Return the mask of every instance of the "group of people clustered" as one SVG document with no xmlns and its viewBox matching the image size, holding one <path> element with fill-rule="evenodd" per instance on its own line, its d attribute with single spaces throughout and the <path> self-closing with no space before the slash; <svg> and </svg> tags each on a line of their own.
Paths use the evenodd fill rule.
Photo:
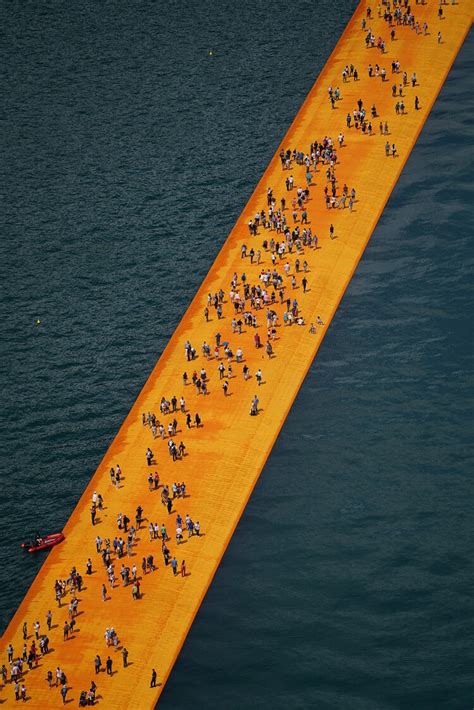
<svg viewBox="0 0 474 710">
<path fill-rule="evenodd" d="M 247 260 L 250 268 L 233 275 L 226 298 L 224 290 L 209 294 L 203 314 L 206 322 L 210 322 L 213 309 L 219 325 L 227 309 L 230 328 L 216 329 L 213 345 L 205 341 L 200 345 L 204 365 L 195 368 L 198 353 L 189 340 L 185 344 L 185 359 L 187 366 L 182 375 L 183 392 L 189 384 L 203 399 L 210 394 L 208 368 L 214 360 L 224 396 L 228 396 L 235 369 L 240 366 L 244 382 L 251 379 L 250 369 L 245 361 L 241 335 L 248 329 L 252 332 L 252 346 L 258 350 L 263 347 L 268 358 L 274 357 L 274 343 L 278 326 L 306 325 L 296 290 L 307 291 L 309 266 L 304 256 L 305 249 L 318 249 L 318 238 L 311 226 L 308 214 L 308 200 L 316 171 L 325 174 L 324 197 L 327 210 L 348 208 L 351 212 L 356 201 L 356 190 L 337 180 L 338 152 L 344 145 L 342 130 L 334 141 L 329 135 L 311 143 L 307 152 L 296 149 L 280 150 L 280 160 L 283 171 L 294 173 L 300 166 L 304 172 L 304 183 L 296 188 L 293 173 L 285 178 L 286 193 L 277 199 L 272 188 L 267 189 L 266 208 L 259 209 L 248 221 L 249 244 L 241 244 L 241 261 Z M 142 578 L 158 569 L 153 554 L 149 553 L 142 558 L 141 573 L 136 564 L 126 565 L 136 545 L 136 534 L 144 522 L 148 523 L 149 543 L 159 539 L 165 568 L 170 567 L 174 576 L 187 576 L 185 559 L 179 563 L 169 549 L 170 537 L 165 523 L 145 521 L 140 504 L 135 511 L 134 522 L 122 511 L 117 514 L 117 533 L 113 539 L 95 536 L 95 548 L 102 562 L 110 591 L 116 587 L 117 567 L 124 587 L 131 586 L 132 599 L 140 600 Z M 41 656 L 48 656 L 53 614 L 48 609 L 43 632 L 39 620 L 34 621 L 30 635 L 26 621 L 23 626 L 23 649 L 15 654 L 12 644 L 7 647 L 7 664 L 3 663 L 0 672 L 4 686 L 9 681 L 13 684 L 15 699 L 27 701 L 25 671 L 36 667 Z M 186 429 L 200 428 L 204 425 L 197 410 L 192 416 L 183 395 L 161 398 L 158 415 L 153 412 L 142 413 L 142 423 L 154 440 L 167 440 L 168 453 L 174 463 L 187 456 L 185 443 L 176 439 L 180 425 L 177 417 L 183 417 Z M 145 453 L 148 489 L 151 494 L 161 488 L 161 503 L 169 514 L 175 513 L 175 539 L 177 548 L 183 541 L 184 530 L 189 538 L 201 536 L 201 525 L 187 514 L 183 517 L 173 506 L 187 497 L 185 482 L 160 483 L 160 475 L 153 468 L 156 462 L 150 444 Z M 62 628 L 64 641 L 74 637 L 75 624 L 83 581 L 82 576 L 74 566 L 66 580 L 56 580 L 54 592 L 58 607 L 62 608 L 68 594 L 67 615 Z M 383 0 L 377 11 L 390 28 L 390 41 L 395 40 L 397 27 L 406 27 L 423 37 L 429 33 L 426 21 L 420 26 L 407 0 Z M 404 91 L 418 84 L 416 73 L 402 70 L 398 59 L 391 62 L 392 96 L 397 99 L 394 110 L 397 115 L 406 113 Z M 378 116 L 374 103 L 368 110 L 361 98 L 346 117 L 346 128 L 370 135 L 374 132 L 373 122 Z M 377 40 L 371 29 L 372 12 L 368 7 L 362 24 L 367 48 L 376 48 L 384 55 L 387 45 L 381 36 Z M 59 687 L 64 703 L 69 689 L 65 672 L 59 665 L 54 672 L 49 670 L 45 678 L 50 687 Z M 128 650 L 121 644 L 115 628 L 107 627 L 104 633 L 106 647 L 121 651 L 123 668 L 128 667 Z M 97 685 L 93 679 L 89 689 L 80 691 L 79 706 L 93 705 L 96 701 Z M 98 524 L 97 516 L 104 507 L 103 496 L 94 491 L 90 510 L 92 526 Z M 368 77 L 388 82 L 387 71 L 379 61 L 367 67 Z M 96 676 L 103 670 L 113 676 L 113 660 L 109 654 L 104 665 L 98 653 L 93 662 Z M 351 63 L 342 70 L 342 83 L 360 80 L 357 68 Z M 122 477 L 121 465 L 117 464 L 109 470 L 112 485 L 120 489 Z M 327 89 L 332 108 L 342 99 L 340 87 Z M 255 393 L 250 403 L 249 413 L 253 416 L 259 414 L 259 397 Z M 308 328 L 312 335 L 324 322 L 316 315 Z M 389 133 L 387 121 L 379 121 L 379 134 L 386 137 Z M 395 157 L 397 148 L 386 140 L 385 154 Z M 254 374 L 257 386 L 264 384 L 263 373 L 260 366 Z M 89 557 L 84 568 L 86 576 L 93 573 L 93 561 Z M 101 589 L 102 601 L 111 599 L 105 582 Z M 259 331 L 262 315 L 265 322 L 266 334 L 265 343 Z M 156 687 L 157 671 L 153 667 L 149 686 Z M 259 246 L 254 246 L 254 239 L 263 231 L 264 237 Z M 329 238 L 335 239 L 335 227 L 330 223 Z M 415 95 L 414 108 L 419 110 L 419 99 Z M 232 337 L 239 343 L 234 352 Z M 437 16 L 443 17 L 442 2 Z M 278 314 L 282 306 L 281 321 Z"/>
</svg>

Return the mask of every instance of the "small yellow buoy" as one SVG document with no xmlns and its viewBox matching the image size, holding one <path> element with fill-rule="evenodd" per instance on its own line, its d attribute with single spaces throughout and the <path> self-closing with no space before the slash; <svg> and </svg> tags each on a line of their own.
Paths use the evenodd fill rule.
<svg viewBox="0 0 474 710">
<path fill-rule="evenodd" d="M 40 319 L 36 319 L 36 322 L 35 323 L 37 326 L 41 324 L 41 323 Z"/>
</svg>

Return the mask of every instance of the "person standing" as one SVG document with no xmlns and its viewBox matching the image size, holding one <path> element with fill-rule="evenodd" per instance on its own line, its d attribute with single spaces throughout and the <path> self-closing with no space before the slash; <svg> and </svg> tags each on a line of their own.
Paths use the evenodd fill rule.
<svg viewBox="0 0 474 710">
<path fill-rule="evenodd" d="M 155 669 L 153 667 L 152 672 L 150 684 L 150 687 L 156 687 L 157 675 L 157 673 Z"/>
<path fill-rule="evenodd" d="M 175 557 L 173 557 L 171 561 L 171 565 L 173 572 L 174 576 L 178 575 L 177 574 L 178 565 L 177 561 Z"/>
<path fill-rule="evenodd" d="M 101 667 L 101 659 L 99 655 L 97 654 L 94 660 L 95 673 L 98 674 L 100 673 Z"/>
<path fill-rule="evenodd" d="M 110 656 L 108 656 L 106 662 L 106 674 L 112 676 L 113 674 L 112 668 L 113 662 Z"/>
<path fill-rule="evenodd" d="M 128 664 L 128 655 L 129 653 L 125 646 L 122 650 L 123 667 L 126 668 L 127 668 Z"/>
</svg>

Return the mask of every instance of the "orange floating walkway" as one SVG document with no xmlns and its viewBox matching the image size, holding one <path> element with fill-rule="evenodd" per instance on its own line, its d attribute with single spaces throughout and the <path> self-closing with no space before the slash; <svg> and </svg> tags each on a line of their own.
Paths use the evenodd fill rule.
<svg viewBox="0 0 474 710">
<path fill-rule="evenodd" d="M 284 236 L 260 225 L 257 236 L 249 236 L 248 221 L 267 206 L 267 187 L 272 187 L 278 210 L 281 197 L 286 198 L 285 216 L 290 229 L 294 228 L 292 201 L 299 186 L 306 187 L 306 168 L 292 161 L 290 169 L 283 171 L 278 150 L 98 469 L 65 528 L 66 540 L 51 552 L 2 638 L 0 663 L 7 664 L 7 646 L 12 643 L 15 659 L 23 652 L 22 625 L 27 621 L 28 650 L 34 637 L 33 623 L 40 621 L 39 635 L 48 632 L 50 650 L 23 679 L 30 705 L 37 708 L 62 706 L 59 688 L 49 689 L 45 677 L 59 666 L 67 674 L 67 699 L 78 703 L 81 690 L 88 690 L 93 679 L 97 684 L 98 703 L 108 707 L 144 709 L 154 707 L 263 466 L 382 211 L 472 22 L 472 4 L 443 5 L 443 20 L 438 19 L 438 2 L 411 5 L 420 29 L 395 25 L 395 40 L 391 42 L 389 26 L 372 5 L 373 15 L 362 29 L 367 3 L 359 6 L 280 146 L 308 153 L 312 142 L 331 136 L 337 152 L 337 201 L 344 183 L 357 190 L 353 209 L 325 209 L 326 164 L 313 170 L 309 201 L 305 204 L 312 233 L 318 235 L 318 248 L 305 246 L 275 261 L 285 285 L 284 300 L 296 298 L 306 325 L 283 325 L 284 306 L 278 297 L 273 308 L 279 314 L 271 359 L 266 355 L 267 328 L 265 307 L 259 310 L 246 306 L 258 320 L 258 329 L 244 325 L 242 334 L 232 332 L 233 309 L 229 295 L 233 273 L 239 274 L 236 290 L 243 296 L 242 271 L 250 285 L 258 285 L 262 269 L 272 271 L 271 251 L 263 249 L 263 240 L 284 242 Z M 123 534 L 117 527 L 117 513 L 124 513 L 134 522 L 137 505 L 142 505 L 145 521 L 136 536 L 132 556 L 113 560 L 116 582 L 112 590 L 94 540 Z M 63 641 L 63 629 L 72 595 L 67 592 L 59 609 L 54 594 L 55 580 L 66 580 L 74 565 L 84 577 L 73 636 Z M 168 451 L 168 438 L 154 440 L 149 426 L 142 424 L 142 413 L 154 412 L 166 428 L 175 415 L 179 430 L 174 439 L 186 445 L 186 457 L 174 463 Z M 162 483 L 186 481 L 188 498 L 175 500 L 172 515 L 161 504 L 161 489 L 150 491 L 146 477 L 157 469 Z M 167 545 L 179 564 L 186 559 L 187 576 L 175 575 L 163 562 L 160 540 L 149 540 L 148 522 L 165 523 L 171 539 Z M 219 330 L 234 352 L 228 393 L 225 397 L 217 368 L 220 362 L 228 365 L 221 346 L 218 360 L 214 358 L 215 333 Z M 184 413 L 161 415 L 160 400 L 174 396 L 186 398 L 186 409 L 201 416 L 203 427 L 187 429 Z M 202 535 L 188 538 L 179 547 L 175 542 L 176 512 L 200 522 Z M 346 115 L 356 109 L 361 98 L 374 134 L 346 126 Z M 132 599 L 132 585 L 122 586 L 121 564 L 138 566 L 142 597 Z M 198 394 L 192 383 L 183 386 L 182 371 L 199 371 L 206 368 L 208 395 Z M 209 323 L 203 318 L 208 296 L 222 288 L 225 293 L 222 320 L 211 305 Z M 90 512 L 93 491 L 101 493 L 105 502 L 93 528 Z M 113 675 L 93 672 L 97 652 L 104 663 L 109 653 L 113 661 Z M 104 638 L 105 627 L 115 628 L 120 642 L 118 650 L 107 648 Z M 110 484 L 109 469 L 119 463 L 124 477 L 119 489 Z M 15 704 L 13 682 L 0 689 L 0 703 Z M 369 27 L 376 40 L 384 38 L 387 52 L 364 45 Z M 308 263 L 308 291 L 303 293 L 301 272 L 295 274 L 297 260 Z M 158 569 L 143 575 L 140 560 L 152 553 Z M 260 265 L 241 255 L 242 244 L 261 252 Z M 239 346 L 252 377 L 245 381 L 235 355 Z M 368 76 L 368 64 L 386 69 L 387 81 Z M 403 84 L 403 71 L 409 76 L 402 97 L 392 98 L 392 85 Z M 185 344 L 188 339 L 198 353 L 195 362 L 186 362 Z M 356 67 L 360 80 L 341 78 L 345 65 Z M 340 98 L 331 109 L 328 86 L 340 88 Z M 158 463 L 148 468 L 144 454 L 150 445 Z M 259 396 L 258 416 L 248 416 L 254 394 Z M 385 141 L 396 145 L 396 157 L 385 155 Z M 201 349 L 204 340 L 211 345 L 211 359 L 205 359 Z M 311 334 L 308 327 L 319 315 L 324 323 Z M 128 649 L 130 666 L 123 668 L 121 647 Z M 157 687 L 149 688 L 152 667 L 158 671 Z M 403 99 L 406 113 L 396 115 L 393 105 Z M 389 136 L 379 134 L 379 121 L 388 122 Z M 53 611 L 53 628 L 46 630 L 47 610 Z M 288 192 L 284 180 L 293 174 L 295 187 Z M 86 559 L 92 558 L 93 575 L 85 575 Z M 392 74 L 392 61 L 400 61 L 400 73 Z M 255 372 L 261 367 L 263 384 L 257 385 Z M 255 348 L 254 334 L 259 333 L 263 348 Z M 106 602 L 101 596 L 103 582 L 109 589 Z M 345 135 L 342 149 L 336 142 L 340 131 Z M 369 115 L 373 103 L 378 113 L 374 120 Z M 329 224 L 334 224 L 334 240 L 329 238 Z M 418 79 L 415 87 L 409 82 L 414 71 Z M 296 210 L 300 231 L 302 211 Z M 419 97 L 419 110 L 414 109 L 415 96 Z M 283 271 L 288 261 L 291 273 Z"/>
</svg>

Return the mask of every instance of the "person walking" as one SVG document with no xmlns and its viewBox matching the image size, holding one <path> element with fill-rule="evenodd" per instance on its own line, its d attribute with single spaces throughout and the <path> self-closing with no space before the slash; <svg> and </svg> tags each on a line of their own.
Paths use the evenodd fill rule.
<svg viewBox="0 0 474 710">
<path fill-rule="evenodd" d="M 152 688 L 156 687 L 157 675 L 157 673 L 155 669 L 153 667 L 151 676 L 150 687 Z"/>
<path fill-rule="evenodd" d="M 125 646 L 122 650 L 123 667 L 126 668 L 127 668 L 128 664 L 128 657 L 129 653 Z"/>
<path fill-rule="evenodd" d="M 110 656 L 108 656 L 106 662 L 106 674 L 112 676 L 113 674 L 112 668 L 113 662 Z"/>
</svg>

